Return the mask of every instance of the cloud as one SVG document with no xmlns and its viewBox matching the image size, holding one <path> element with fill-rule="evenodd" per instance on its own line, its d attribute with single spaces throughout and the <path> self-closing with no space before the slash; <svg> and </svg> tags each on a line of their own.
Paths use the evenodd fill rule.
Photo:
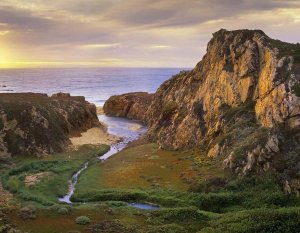
<svg viewBox="0 0 300 233">
<path fill-rule="evenodd" d="M 149 47 L 152 49 L 168 49 L 172 48 L 172 46 L 166 45 L 153 45 Z"/>
<path fill-rule="evenodd" d="M 108 12 L 107 17 L 125 24 L 130 25 L 156 27 L 168 27 L 172 26 L 176 27 L 189 26 L 197 24 L 204 23 L 208 21 L 220 19 L 249 12 L 259 11 L 258 12 L 280 8 L 291 8 L 297 6 L 299 7 L 299 2 L 295 1 L 263 0 L 265 1 L 257 0 L 244 0 L 240 1 L 234 0 L 225 0 L 221 1 L 217 0 L 199 0 L 195 1 L 177 0 L 170 1 L 168 0 L 155 1 L 143 0 L 131 0 L 115 8 L 110 12 Z"/>
<path fill-rule="evenodd" d="M 62 1 L 44 0 L 32 0 L 28 1 L 18 0 L 1 0 L 0 5 L 0 30 L 1 42 L 0 51 L 4 50 L 11 54 L 16 61 L 41 61 L 54 62 L 59 61 L 67 64 L 76 62 L 82 63 L 86 60 L 89 64 L 107 59 L 120 59 L 114 63 L 119 65 L 170 66 L 193 66 L 204 54 L 206 45 L 213 32 L 222 28 L 232 29 L 245 28 L 257 28 L 263 30 L 272 37 L 297 43 L 300 33 L 294 29 L 299 27 L 300 21 L 300 0 L 222 0 L 132 0 L 128 1 L 120 0 L 66 0 Z"/>
<path fill-rule="evenodd" d="M 121 44 L 119 43 L 113 43 L 109 44 L 86 44 L 78 46 L 81 48 L 88 49 L 96 49 L 111 48 L 116 48 L 121 46 Z"/>
</svg>

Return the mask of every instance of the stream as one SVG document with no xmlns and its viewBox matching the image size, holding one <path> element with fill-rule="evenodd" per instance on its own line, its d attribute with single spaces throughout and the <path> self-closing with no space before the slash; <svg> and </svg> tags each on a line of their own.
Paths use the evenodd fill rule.
<svg viewBox="0 0 300 233">
<path fill-rule="evenodd" d="M 142 135 L 146 132 L 147 128 L 138 121 L 129 120 L 124 118 L 116 117 L 111 117 L 104 115 L 98 116 L 99 120 L 107 125 L 107 130 L 109 134 L 113 134 L 123 139 L 121 141 L 111 145 L 110 150 L 98 158 L 102 161 L 107 159 L 111 156 L 117 153 L 126 147 L 128 143 L 136 139 Z M 71 198 L 74 194 L 78 178 L 83 171 L 88 168 L 90 162 L 86 162 L 72 177 L 70 186 L 67 194 L 59 199 L 60 202 L 71 204 Z M 140 204 L 143 205 L 145 204 Z"/>
</svg>

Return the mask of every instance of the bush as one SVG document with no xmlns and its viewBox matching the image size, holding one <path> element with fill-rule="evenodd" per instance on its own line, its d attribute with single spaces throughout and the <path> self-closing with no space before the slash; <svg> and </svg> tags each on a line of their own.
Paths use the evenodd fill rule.
<svg viewBox="0 0 300 233">
<path fill-rule="evenodd" d="M 289 208 L 275 209 L 256 209 L 248 211 L 239 211 L 224 215 L 216 220 L 216 219 L 210 222 L 210 226 L 201 230 L 199 233 L 217 232 L 228 233 L 250 233 L 254 232 L 265 233 L 298 233 L 300 224 L 300 208 Z"/>
<path fill-rule="evenodd" d="M 198 194 L 195 203 L 195 205 L 200 209 L 215 212 L 222 212 L 224 208 L 234 205 L 236 205 L 240 204 L 243 199 L 243 198 L 240 194 L 236 193 L 229 192 L 225 192 L 223 193 L 218 193 Z"/>
<path fill-rule="evenodd" d="M 153 226 L 149 226 L 142 232 L 149 233 L 184 233 L 189 232 L 181 226 L 180 226 L 176 224 L 167 224 L 165 225 Z"/>
<path fill-rule="evenodd" d="M 8 164 L 12 163 L 12 156 L 11 158 L 10 154 L 6 153 L 1 153 L 0 156 L 0 163 L 4 163 Z"/>
<path fill-rule="evenodd" d="M 111 189 L 102 189 L 104 190 L 92 192 L 94 191 L 78 194 L 73 196 L 71 200 L 74 201 L 80 202 L 82 201 L 86 202 L 107 201 L 117 201 L 130 202 L 134 202 L 140 200 L 145 200 L 148 196 L 146 192 L 139 190 L 131 190 Z"/>
<path fill-rule="evenodd" d="M 77 217 L 75 220 L 75 223 L 81 225 L 86 225 L 90 223 L 91 221 L 89 217 L 85 216 L 79 216 L 81 217 Z"/>
<path fill-rule="evenodd" d="M 152 219 L 164 221 L 185 221 L 192 220 L 190 221 L 199 220 L 206 220 L 209 218 L 202 213 L 196 208 L 192 207 L 182 207 L 180 208 L 174 208 L 164 209 L 158 210 L 152 213 Z"/>
<path fill-rule="evenodd" d="M 62 215 L 65 215 L 69 213 L 69 210 L 67 209 L 68 208 L 62 207 L 58 209 L 57 212 Z"/>
<path fill-rule="evenodd" d="M 33 206 L 26 206 L 22 208 L 18 211 L 18 215 L 21 219 L 25 220 L 34 219 L 36 218 L 36 208 Z"/>
<path fill-rule="evenodd" d="M 294 84 L 293 88 L 292 88 L 294 93 L 295 93 L 296 96 L 300 97 L 300 84 L 299 83 L 295 83 L 297 84 Z"/>
<path fill-rule="evenodd" d="M 112 233 L 116 232 L 125 233 L 132 233 L 137 231 L 128 228 L 122 224 L 119 220 L 114 220 L 112 221 L 108 220 L 104 220 L 106 221 L 102 221 L 96 224 L 91 225 L 89 228 L 90 232 L 95 233 Z"/>
<path fill-rule="evenodd" d="M 172 101 L 168 101 L 170 102 L 166 102 L 162 107 L 162 112 L 164 116 L 168 116 L 174 112 L 177 107 L 176 102 Z"/>
</svg>

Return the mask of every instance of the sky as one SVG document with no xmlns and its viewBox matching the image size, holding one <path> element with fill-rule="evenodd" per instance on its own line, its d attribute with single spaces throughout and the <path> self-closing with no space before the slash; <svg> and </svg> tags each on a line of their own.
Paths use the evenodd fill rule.
<svg viewBox="0 0 300 233">
<path fill-rule="evenodd" d="M 293 43 L 300 42 L 300 0 L 0 0 L 0 68 L 29 67 L 97 67 L 101 66 L 110 67 L 193 67 L 202 57 L 205 53 L 207 44 L 213 33 L 221 28 L 229 30 L 240 29 L 261 29 L 270 37 Z"/>
</svg>

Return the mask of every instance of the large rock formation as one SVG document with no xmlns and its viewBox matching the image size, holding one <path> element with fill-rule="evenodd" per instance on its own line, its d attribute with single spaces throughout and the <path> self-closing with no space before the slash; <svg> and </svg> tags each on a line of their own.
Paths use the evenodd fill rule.
<svg viewBox="0 0 300 233">
<path fill-rule="evenodd" d="M 271 39 L 261 31 L 256 30 L 252 31 L 248 30 L 228 31 L 222 29 L 214 34 L 207 48 L 207 53 L 191 72 L 183 72 L 162 84 L 156 93 L 153 101 L 148 112 L 149 116 L 149 135 L 156 138 L 163 146 L 177 148 L 202 144 L 203 139 L 220 132 L 224 123 L 224 113 L 230 109 L 239 107 L 253 101 L 256 117 L 259 124 L 264 127 L 272 128 L 280 123 L 286 122 L 293 128 L 300 126 L 300 104 L 299 97 L 295 91 L 299 84 L 300 75 L 296 72 L 294 52 L 299 52 L 300 46 L 276 41 Z"/>
<path fill-rule="evenodd" d="M 105 113 L 105 114 L 115 116 L 124 117 L 137 120 L 146 121 L 146 113 L 150 104 L 151 103 L 153 94 L 151 94 L 144 92 L 138 92 L 134 93 L 131 93 L 115 96 L 110 97 L 105 103 L 103 109 Z"/>
<path fill-rule="evenodd" d="M 280 171 L 284 179 L 289 179 L 292 184 L 291 177 L 300 176 L 300 45 L 287 43 L 271 39 L 263 32 L 259 30 L 245 30 L 229 31 L 222 29 L 214 34 L 207 47 L 207 53 L 193 70 L 182 72 L 163 83 L 154 95 L 147 112 L 148 136 L 151 140 L 158 142 L 162 148 L 177 148 L 200 147 L 211 157 L 219 157 L 224 160 L 224 167 L 230 168 L 234 173 L 245 174 L 255 170 L 260 170 L 264 171 L 275 168 Z M 294 161 L 288 165 L 281 160 Z"/>
<path fill-rule="evenodd" d="M 45 94 L 22 93 L 6 94 L 1 93 L 0 96 L 0 158 L 9 158 L 10 155 L 36 155 L 41 156 L 50 153 L 62 151 L 69 142 L 69 136 L 73 136 L 94 126 L 100 126 L 97 116 L 95 105 L 85 101 L 84 97 L 72 97 L 68 94 L 62 93 L 56 94 L 50 97 Z"/>
</svg>

